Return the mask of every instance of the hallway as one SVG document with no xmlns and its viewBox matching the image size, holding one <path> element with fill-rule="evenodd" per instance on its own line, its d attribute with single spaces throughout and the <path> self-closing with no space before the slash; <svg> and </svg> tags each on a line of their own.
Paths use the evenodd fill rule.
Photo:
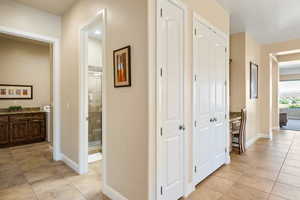
<svg viewBox="0 0 300 200">
<path fill-rule="evenodd" d="M 244 155 L 232 154 L 232 163 L 221 168 L 201 184 L 198 186 L 196 191 L 187 199 L 190 200 L 270 200 L 300 200 L 300 135 L 295 132 L 289 131 L 274 132 L 273 142 L 266 139 L 261 139 L 251 146 Z"/>
</svg>

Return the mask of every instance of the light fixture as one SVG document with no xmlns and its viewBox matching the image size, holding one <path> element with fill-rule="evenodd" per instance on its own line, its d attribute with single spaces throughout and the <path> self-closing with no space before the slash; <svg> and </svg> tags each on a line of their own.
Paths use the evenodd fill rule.
<svg viewBox="0 0 300 200">
<path fill-rule="evenodd" d="M 97 30 L 95 32 L 96 35 L 100 35 L 101 33 L 101 31 Z"/>
</svg>

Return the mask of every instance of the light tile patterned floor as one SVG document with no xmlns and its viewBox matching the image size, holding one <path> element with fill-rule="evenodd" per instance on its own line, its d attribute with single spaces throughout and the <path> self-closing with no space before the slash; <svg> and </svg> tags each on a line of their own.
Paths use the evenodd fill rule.
<svg viewBox="0 0 300 200">
<path fill-rule="evenodd" d="M 101 192 L 101 163 L 99 162 L 94 163 L 89 166 L 89 173 L 85 175 L 79 175 L 77 174 L 62 162 L 54 162 L 51 157 L 51 151 L 48 143 L 39 143 L 35 144 L 5 149 L 0 149 L 0 199 L 3 200 L 109 200 Z"/>
<path fill-rule="evenodd" d="M 196 187 L 198 188 L 186 200 L 300 200 L 300 133 L 289 131 L 275 132 L 273 142 L 266 139 L 259 139 L 244 155 L 232 154 L 232 163 L 221 168 Z M 90 165 L 90 170 L 88 174 L 84 175 L 78 175 L 61 162 L 56 162 L 52 161 L 50 148 L 46 142 L 37 144 L 5 149 L 0 149 L 0 199 L 7 200 L 109 200 L 101 192 L 101 163 L 99 162 Z"/>
</svg>

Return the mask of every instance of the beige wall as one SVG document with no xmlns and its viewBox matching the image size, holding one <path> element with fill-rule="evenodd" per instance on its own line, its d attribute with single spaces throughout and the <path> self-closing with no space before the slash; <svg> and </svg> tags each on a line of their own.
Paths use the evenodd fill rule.
<svg viewBox="0 0 300 200">
<path fill-rule="evenodd" d="M 62 152 L 78 164 L 79 146 L 79 93 L 79 28 L 88 22 L 100 9 L 107 8 L 107 52 L 106 77 L 107 127 L 107 142 L 106 146 L 107 154 L 107 181 L 108 185 L 130 200 L 136 200 L 147 199 L 148 154 L 148 93 L 147 72 L 148 68 L 147 59 L 147 0 L 104 0 L 100 1 L 96 0 L 80 0 L 62 17 L 62 59 L 61 74 L 62 78 L 61 97 L 62 102 L 61 106 L 62 110 Z M 113 83 L 113 63 L 112 56 L 113 50 L 126 46 L 127 45 L 132 45 L 132 87 L 124 88 L 114 88 Z"/>
<path fill-rule="evenodd" d="M 253 62 L 259 65 L 259 79 L 258 81 L 260 86 L 261 73 L 260 64 L 261 59 L 260 56 L 260 52 L 261 46 L 247 33 L 237 33 L 230 36 L 231 40 L 230 49 L 230 57 L 232 60 L 230 67 L 230 110 L 234 112 L 239 112 L 243 108 L 247 108 L 246 139 L 248 143 L 251 140 L 256 138 L 260 132 L 260 95 L 258 99 L 250 99 L 250 62 Z"/>
<path fill-rule="evenodd" d="M 292 53 L 294 54 L 281 55 L 277 56 L 278 62 L 286 62 L 291 61 L 300 60 L 300 53 Z"/>
<path fill-rule="evenodd" d="M 245 74 L 246 80 L 246 97 L 247 119 L 246 132 L 247 136 L 246 137 L 247 141 L 251 141 L 249 140 L 254 139 L 260 134 L 260 103 L 261 97 L 260 99 L 260 94 L 258 94 L 258 99 L 250 99 L 250 62 L 254 62 L 254 63 L 258 64 L 259 68 L 258 77 L 258 83 L 260 86 L 261 78 L 261 64 L 260 66 L 261 60 L 260 53 L 261 47 L 251 36 L 250 34 L 246 33 L 246 58 L 245 62 L 246 76 Z"/>
<path fill-rule="evenodd" d="M 33 43 L 29 41 L 25 40 L 17 40 L 10 38 L 0 37 L 0 58 L 1 62 L 0 73 L 0 84 L 6 84 L 33 85 L 33 100 L 0 100 L 0 108 L 6 108 L 13 105 L 20 105 L 24 107 L 38 107 L 50 104 L 51 99 L 50 94 L 51 90 L 50 81 L 51 71 L 50 62 L 50 50 L 49 45 L 45 44 Z"/>
<path fill-rule="evenodd" d="M 246 76 L 246 70 L 245 66 L 246 58 L 246 34 L 244 33 L 239 33 L 235 34 L 230 35 L 230 59 L 232 60 L 230 66 L 230 110 L 234 112 L 240 112 L 242 108 L 246 108 L 246 94 L 245 90 L 246 86 L 246 80 L 245 82 Z"/>
<path fill-rule="evenodd" d="M 60 36 L 61 24 L 60 17 L 23 5 L 11 0 L 0 0 L 0 26 L 3 26 L 27 32 L 49 36 L 59 38 Z"/>
<path fill-rule="evenodd" d="M 272 115 L 273 117 L 273 112 L 272 97 L 273 99 L 272 91 L 273 85 L 272 87 L 273 80 L 272 71 L 272 66 L 270 63 L 270 54 L 275 54 L 281 52 L 290 51 L 300 49 L 300 39 L 295 39 L 297 40 L 292 40 L 284 42 L 269 44 L 262 45 L 261 54 L 261 66 L 262 72 L 261 85 L 259 93 L 261 97 L 261 132 L 267 136 L 270 132 L 273 127 L 272 122 L 273 124 Z"/>
</svg>

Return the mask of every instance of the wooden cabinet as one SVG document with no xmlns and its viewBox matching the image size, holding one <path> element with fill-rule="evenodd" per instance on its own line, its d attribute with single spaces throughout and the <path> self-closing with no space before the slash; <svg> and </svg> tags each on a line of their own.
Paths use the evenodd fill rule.
<svg viewBox="0 0 300 200">
<path fill-rule="evenodd" d="M 8 145 L 10 140 L 9 139 L 9 124 L 8 117 L 6 116 L 0 116 L 0 146 L 3 145 Z"/>
<path fill-rule="evenodd" d="M 44 113 L 36 113 L 32 114 L 17 114 L 5 116 L 0 116 L 0 147 L 4 147 L 28 144 L 36 142 L 44 141 L 46 137 L 46 118 Z"/>
</svg>

